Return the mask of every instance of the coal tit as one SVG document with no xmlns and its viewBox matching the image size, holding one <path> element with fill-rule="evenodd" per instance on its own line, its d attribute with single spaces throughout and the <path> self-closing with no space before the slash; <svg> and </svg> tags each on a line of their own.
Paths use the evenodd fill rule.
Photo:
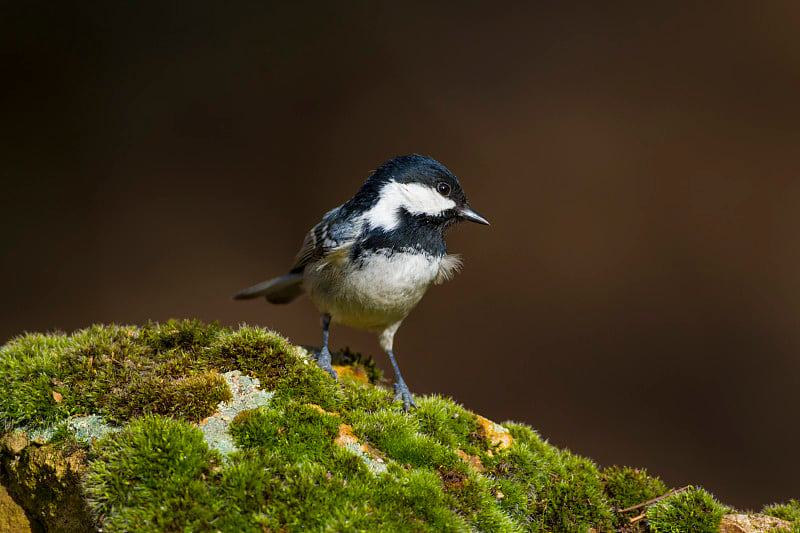
<svg viewBox="0 0 800 533">
<path fill-rule="evenodd" d="M 405 409 L 417 406 L 402 377 L 392 351 L 394 335 L 403 320 L 421 299 L 430 286 L 450 279 L 461 266 L 459 256 L 447 254 L 444 232 L 450 225 L 463 220 L 489 225 L 488 221 L 469 207 L 466 196 L 457 179 L 448 169 L 434 159 L 418 155 L 394 157 L 377 169 L 350 200 L 325 214 L 323 220 L 309 231 L 289 273 L 243 290 L 234 295 L 235 300 L 265 297 L 268 302 L 278 304 L 289 303 L 305 292 L 320 311 L 324 345 L 316 358 L 320 367 L 336 378 L 328 346 L 328 332 L 331 321 L 377 333 L 382 347 L 388 354 L 396 375 L 395 398 L 402 401 Z"/>
</svg>

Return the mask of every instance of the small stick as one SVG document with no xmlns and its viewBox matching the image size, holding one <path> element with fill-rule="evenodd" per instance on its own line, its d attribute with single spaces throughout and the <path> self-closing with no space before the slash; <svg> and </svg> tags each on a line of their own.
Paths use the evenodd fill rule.
<svg viewBox="0 0 800 533">
<path fill-rule="evenodd" d="M 618 513 L 622 513 L 637 509 L 651 504 L 666 498 L 673 495 L 684 491 L 690 488 L 692 486 L 690 485 L 680 488 L 671 490 L 663 495 L 649 500 L 624 509 L 618 510 Z"/>
<path fill-rule="evenodd" d="M 646 517 L 646 513 L 643 513 L 631 519 L 628 521 L 632 524 L 641 520 L 645 518 Z"/>
</svg>

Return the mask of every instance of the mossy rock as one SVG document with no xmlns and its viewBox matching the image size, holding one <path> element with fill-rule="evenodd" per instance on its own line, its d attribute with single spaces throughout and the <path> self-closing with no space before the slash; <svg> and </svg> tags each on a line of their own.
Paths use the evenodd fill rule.
<svg viewBox="0 0 800 533">
<path fill-rule="evenodd" d="M 530 427 L 514 423 L 496 424 L 436 395 L 418 398 L 419 408 L 408 413 L 379 382 L 380 375 L 371 361 L 349 351 L 342 354 L 338 383 L 318 368 L 307 352 L 272 331 L 244 326 L 234 330 L 190 320 L 140 326 L 96 326 L 71 334 L 28 334 L 0 347 L 0 378 L 9 393 L 0 396 L 0 421 L 5 431 L 0 443 L 0 483 L 25 511 L 34 531 L 423 531 L 551 532 L 604 531 L 674 531 L 674 523 L 688 531 L 710 531 L 718 525 L 723 507 L 696 491 L 650 504 L 647 519 L 633 520 L 638 505 L 668 493 L 663 483 L 643 470 L 611 467 L 601 471 L 593 461 L 551 446 Z M 771 508 L 772 512 L 794 517 L 792 506 Z"/>
<path fill-rule="evenodd" d="M 40 526 L 46 531 L 56 531 L 81 533 L 95 531 L 94 522 L 82 488 L 82 479 L 89 469 L 87 452 L 83 447 L 50 444 L 42 446 L 28 446 L 21 455 L 9 460 L 4 457 L 1 480 L 8 492 L 25 512 L 30 523 Z"/>
</svg>

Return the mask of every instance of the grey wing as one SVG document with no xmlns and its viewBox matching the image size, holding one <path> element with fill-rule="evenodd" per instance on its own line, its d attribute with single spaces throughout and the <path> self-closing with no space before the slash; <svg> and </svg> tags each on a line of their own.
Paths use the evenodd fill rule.
<svg viewBox="0 0 800 533">
<path fill-rule="evenodd" d="M 319 223 L 309 231 L 290 271 L 294 273 L 302 272 L 307 265 L 318 262 L 328 257 L 332 254 L 348 249 L 357 236 L 361 226 L 359 221 L 348 220 L 343 214 L 341 206 L 328 212 Z"/>
<path fill-rule="evenodd" d="M 321 228 L 325 222 L 324 220 L 311 229 L 306 235 L 300 250 L 297 254 L 293 265 L 290 272 L 302 272 L 306 265 L 321 259 L 324 255 L 324 250 L 322 243 L 321 235 L 325 231 Z"/>
</svg>

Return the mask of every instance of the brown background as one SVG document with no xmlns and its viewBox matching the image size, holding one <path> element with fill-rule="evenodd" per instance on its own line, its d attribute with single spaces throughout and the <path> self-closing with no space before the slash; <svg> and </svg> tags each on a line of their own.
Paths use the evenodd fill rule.
<svg viewBox="0 0 800 533">
<path fill-rule="evenodd" d="M 555 443 L 606 464 L 644 466 L 671 485 L 701 484 L 728 503 L 747 508 L 800 497 L 800 253 L 798 245 L 800 182 L 800 8 L 788 1 L 703 3 L 699 6 L 647 3 L 572 9 L 559 3 L 489 8 L 479 3 L 375 5 L 371 2 L 223 8 L 194 2 L 181 7 L 48 2 L 4 3 L 0 16 L 3 195 L 0 200 L 2 285 L 0 341 L 26 330 L 72 330 L 96 322 L 138 323 L 177 317 L 268 325 L 300 343 L 320 343 L 317 315 L 308 300 L 283 308 L 228 300 L 235 290 L 286 271 L 308 228 L 327 210 L 348 199 L 372 169 L 392 155 L 413 152 L 433 155 L 459 175 L 474 207 L 492 221 L 491 228 L 463 224 L 449 232 L 449 247 L 465 256 L 465 270 L 452 283 L 433 289 L 397 334 L 396 353 L 412 391 L 448 395 L 490 418 L 526 421 Z M 375 354 L 383 369 L 390 369 L 373 336 L 335 326 L 331 343 Z"/>
</svg>

